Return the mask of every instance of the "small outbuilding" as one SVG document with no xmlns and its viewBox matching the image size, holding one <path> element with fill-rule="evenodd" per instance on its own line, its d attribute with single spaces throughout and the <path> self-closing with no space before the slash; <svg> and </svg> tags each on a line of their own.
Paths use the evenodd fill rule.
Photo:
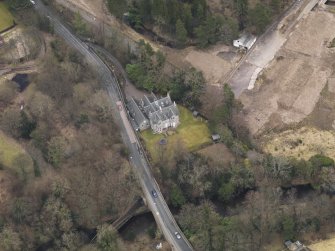
<svg viewBox="0 0 335 251">
<path fill-rule="evenodd" d="M 212 135 L 212 139 L 214 142 L 218 142 L 221 138 L 219 134 L 214 134 Z"/>
<path fill-rule="evenodd" d="M 294 244 L 292 241 L 288 240 L 289 241 L 285 241 L 285 243 L 284 243 L 288 250 L 293 251 L 312 251 L 304 245 L 299 241 L 294 242 Z"/>
<path fill-rule="evenodd" d="M 199 112 L 194 110 L 192 114 L 193 114 L 194 117 L 198 117 L 199 116 Z"/>
<path fill-rule="evenodd" d="M 251 34 L 244 34 L 238 39 L 233 41 L 234 48 L 235 47 L 242 49 L 248 50 L 253 46 L 257 39 L 257 37 Z"/>
</svg>

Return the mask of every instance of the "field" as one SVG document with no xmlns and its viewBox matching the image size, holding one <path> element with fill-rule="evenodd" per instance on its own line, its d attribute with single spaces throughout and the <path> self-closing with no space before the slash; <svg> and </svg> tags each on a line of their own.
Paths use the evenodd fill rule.
<svg viewBox="0 0 335 251">
<path fill-rule="evenodd" d="M 6 6 L 3 2 L 0 2 L 0 32 L 3 31 L 13 25 L 13 21 L 14 21 L 13 17 L 9 11 L 8 10 Z"/>
<path fill-rule="evenodd" d="M 159 159 L 160 154 L 164 154 L 165 157 L 172 157 L 175 151 L 183 147 L 190 151 L 198 150 L 202 146 L 211 143 L 210 132 L 208 128 L 206 123 L 199 118 L 194 118 L 191 112 L 182 106 L 178 106 L 180 113 L 180 124 L 175 132 L 171 133 L 171 135 L 153 134 L 151 130 L 147 130 L 141 133 L 141 136 L 145 143 L 146 147 L 150 154 L 153 160 L 156 161 Z M 167 141 L 167 145 L 159 145 L 159 141 L 164 137 Z"/>
</svg>

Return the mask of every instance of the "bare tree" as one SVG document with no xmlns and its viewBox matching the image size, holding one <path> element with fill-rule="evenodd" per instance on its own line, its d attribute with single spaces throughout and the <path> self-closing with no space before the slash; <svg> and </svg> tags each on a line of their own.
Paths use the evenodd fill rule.
<svg viewBox="0 0 335 251">
<path fill-rule="evenodd" d="M 36 92 L 35 92 L 31 98 L 28 103 L 29 109 L 32 114 L 35 118 L 42 119 L 44 119 L 51 114 L 54 108 L 54 103 L 50 97 L 38 91 Z"/>
</svg>

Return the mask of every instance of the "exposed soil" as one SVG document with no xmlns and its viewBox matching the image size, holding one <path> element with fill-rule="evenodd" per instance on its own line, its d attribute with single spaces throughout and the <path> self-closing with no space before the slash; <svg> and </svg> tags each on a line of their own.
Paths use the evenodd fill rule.
<svg viewBox="0 0 335 251">
<path fill-rule="evenodd" d="M 276 128 L 281 128 L 286 125 L 303 121 L 306 117 L 312 113 L 320 98 L 320 94 L 334 70 L 332 65 L 334 53 L 334 50 L 327 47 L 327 43 L 334 37 L 335 15 L 324 11 L 314 11 L 300 23 L 276 57 L 258 80 L 255 89 L 242 94 L 241 99 L 244 105 L 244 111 L 246 115 L 246 121 L 253 135 L 260 134 Z"/>
<path fill-rule="evenodd" d="M 231 152 L 224 144 L 220 143 L 216 144 L 214 144 L 203 149 L 199 151 L 198 152 L 203 155 L 212 159 L 217 162 L 222 163 L 227 165 L 231 163 L 232 162 L 234 162 L 235 158 L 233 154 Z"/>
<path fill-rule="evenodd" d="M 314 126 L 322 130 L 335 130 L 335 101 L 334 97 L 335 91 L 334 89 L 335 85 L 335 78 L 332 78 L 328 80 L 328 84 L 327 85 L 324 89 L 321 94 L 321 97 L 312 113 L 303 121 L 303 124 Z"/>
</svg>

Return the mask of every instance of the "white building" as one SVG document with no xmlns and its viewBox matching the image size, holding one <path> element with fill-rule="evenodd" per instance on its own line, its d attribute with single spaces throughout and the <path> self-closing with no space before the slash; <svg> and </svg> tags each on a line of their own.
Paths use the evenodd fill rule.
<svg viewBox="0 0 335 251">
<path fill-rule="evenodd" d="M 257 37 L 251 34 L 244 34 L 238 39 L 233 41 L 233 42 L 234 47 L 241 48 L 239 49 L 244 49 L 248 50 L 253 46 L 257 39 Z"/>
</svg>

